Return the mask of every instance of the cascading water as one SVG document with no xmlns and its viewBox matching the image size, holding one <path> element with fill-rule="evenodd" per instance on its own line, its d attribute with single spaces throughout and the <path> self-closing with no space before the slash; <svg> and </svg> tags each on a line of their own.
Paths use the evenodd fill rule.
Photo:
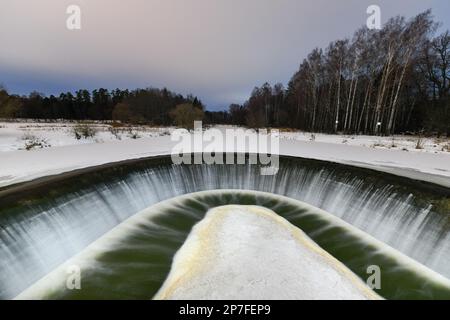
<svg viewBox="0 0 450 320">
<path fill-rule="evenodd" d="M 63 183 L 48 183 L 37 192 L 16 196 L 6 195 L 0 199 L 0 298 L 12 298 L 130 216 L 158 202 L 180 195 L 204 190 L 225 189 L 257 190 L 282 195 L 305 202 L 329 212 L 377 238 L 449 278 L 450 247 L 447 217 L 448 191 L 438 188 L 415 186 L 413 182 L 370 171 L 315 161 L 287 158 L 281 158 L 279 173 L 274 176 L 262 176 L 257 165 L 172 165 L 169 157 L 157 161 L 145 160 L 118 167 L 109 167 L 95 172 L 81 173 Z"/>
<path fill-rule="evenodd" d="M 264 267 L 276 279 L 278 271 L 285 278 L 284 270 L 292 275 L 283 281 L 298 282 L 302 274 L 309 273 L 314 279 L 305 279 L 305 283 L 313 280 L 316 288 L 322 287 L 324 293 L 331 289 L 330 298 L 339 296 L 341 287 L 336 282 L 310 268 L 313 261 L 288 264 L 288 272 L 282 258 L 279 262 L 270 251 L 286 252 L 272 243 L 262 243 L 252 237 L 251 233 L 261 231 L 261 225 L 256 224 L 244 227 L 233 224 L 234 232 L 238 233 L 234 238 L 222 232 L 220 243 L 215 237 L 214 231 L 208 228 L 193 234 L 195 239 L 203 238 L 200 248 L 192 250 L 191 245 L 182 259 L 175 259 L 189 275 L 185 278 L 172 263 L 176 252 L 186 244 L 186 240 L 194 225 L 201 224 L 205 216 L 215 216 L 220 224 L 223 205 L 242 208 L 253 205 L 257 211 L 268 209 L 273 214 L 286 219 L 282 224 L 291 223 L 289 234 L 296 234 L 295 226 L 301 229 L 313 240 L 312 247 L 317 244 L 354 272 L 349 274 L 341 269 L 346 278 L 356 285 L 351 279 L 355 274 L 366 280 L 368 266 L 376 265 L 382 269 L 382 285 L 376 292 L 387 299 L 450 299 L 450 280 L 443 277 L 329 213 L 295 200 L 281 196 L 257 191 L 227 190 L 221 189 L 188 194 L 161 202 L 134 215 L 91 244 L 79 254 L 70 259 L 19 295 L 17 299 L 150 299 L 158 292 L 168 292 L 161 287 L 170 270 L 175 272 L 169 281 L 170 287 L 174 288 L 182 282 L 189 283 L 192 276 L 202 276 L 196 270 L 205 268 L 192 260 L 208 258 L 208 269 L 212 269 L 226 259 L 226 253 L 214 251 L 209 245 L 221 243 L 236 246 L 236 238 L 246 239 L 239 243 L 239 254 L 254 256 L 256 252 L 267 250 L 265 257 L 271 257 L 254 270 L 257 275 Z M 240 276 L 239 271 L 226 268 L 225 278 L 220 281 L 202 281 L 203 291 L 206 287 L 220 297 L 227 289 Z M 271 292 L 265 292 L 265 287 L 256 295 L 284 297 L 292 299 L 304 294 L 301 283 L 287 290 L 275 282 Z M 74 266 L 82 270 L 82 290 L 71 290 L 67 288 L 67 270 Z M 363 285 L 364 296 L 374 298 L 373 292 Z M 290 256 L 289 259 L 302 259 L 304 256 Z M 251 270 L 254 259 L 246 262 Z M 263 278 L 255 277 L 257 282 L 265 282 Z M 290 246 L 292 239 L 283 244 Z M 215 223 L 208 223 L 213 230 Z M 279 268 L 273 265 L 280 262 Z M 226 279 L 231 273 L 232 279 Z M 204 253 L 203 257 L 195 256 Z M 158 294 L 156 298 L 164 297 Z M 240 261 L 235 261 L 238 266 Z"/>
</svg>

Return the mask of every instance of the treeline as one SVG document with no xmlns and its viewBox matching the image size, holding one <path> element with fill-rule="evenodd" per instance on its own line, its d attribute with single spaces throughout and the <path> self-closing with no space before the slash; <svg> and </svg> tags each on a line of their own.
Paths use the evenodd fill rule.
<svg viewBox="0 0 450 320">
<path fill-rule="evenodd" d="M 97 120 L 114 120 L 161 125 L 185 123 L 194 115 L 209 124 L 226 124 L 245 125 L 256 128 L 265 127 L 288 127 L 314 132 L 364 134 L 386 134 L 423 131 L 448 135 L 450 130 L 450 36 L 449 31 L 437 35 L 438 24 L 434 22 L 430 11 L 426 11 L 407 21 L 404 17 L 391 18 L 380 30 L 369 30 L 366 26 L 357 30 L 352 38 L 334 41 L 325 49 L 316 48 L 304 60 L 285 88 L 281 83 L 271 85 L 267 83 L 254 89 L 249 99 L 242 105 L 232 104 L 228 111 L 218 112 L 204 111 L 204 106 L 198 98 L 191 95 L 185 97 L 165 89 L 112 90 L 100 89 L 90 92 L 85 90 L 48 97 L 35 92 L 26 97 L 10 95 L 0 87 L 0 118 L 15 118 Z M 186 105 L 178 110 L 178 117 L 173 111 L 180 105 Z"/>
<path fill-rule="evenodd" d="M 204 106 L 198 98 L 191 95 L 185 97 L 165 89 L 150 88 L 146 89 L 126 90 L 115 89 L 110 91 L 103 88 L 91 91 L 85 90 L 79 90 L 74 93 L 68 92 L 56 96 L 52 95 L 48 96 L 35 92 L 27 96 L 9 95 L 4 88 L 0 88 L 0 118 L 60 119 L 81 120 L 116 120 L 126 122 L 160 125 L 170 125 L 174 123 L 174 117 L 173 112 L 178 105 L 189 104 L 203 112 Z"/>
<path fill-rule="evenodd" d="M 414 132 L 424 131 L 449 135 L 450 128 L 450 36 L 448 31 L 435 36 L 438 24 L 433 21 L 430 11 L 426 11 L 407 21 L 402 17 L 396 17 L 389 20 L 381 30 L 370 30 L 364 27 L 356 31 L 352 39 L 334 41 L 325 49 L 315 48 L 301 64 L 298 71 L 294 74 L 286 89 L 281 83 L 272 86 L 267 83 L 254 89 L 248 101 L 243 105 L 231 105 L 229 109 L 230 122 L 236 124 L 245 124 L 252 127 L 289 127 L 316 132 L 335 132 L 377 134 L 389 134 L 409 131 Z"/>
</svg>

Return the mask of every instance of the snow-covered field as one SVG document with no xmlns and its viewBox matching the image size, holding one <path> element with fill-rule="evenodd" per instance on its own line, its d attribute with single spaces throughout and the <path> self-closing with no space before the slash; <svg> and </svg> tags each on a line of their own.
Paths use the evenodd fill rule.
<svg viewBox="0 0 450 320">
<path fill-rule="evenodd" d="M 0 152 L 14 151 L 19 150 L 26 150 L 32 141 L 38 142 L 42 143 L 31 148 L 35 149 L 75 145 L 98 143 L 145 138 L 146 137 L 156 137 L 170 134 L 174 128 L 151 127 L 145 126 L 130 126 L 116 127 L 109 124 L 97 123 L 92 123 L 87 125 L 95 131 L 95 136 L 87 138 L 76 139 L 75 128 L 80 125 L 75 122 L 0 122 Z"/>
<path fill-rule="evenodd" d="M 430 137 L 432 138 L 405 135 L 383 136 L 351 135 L 339 135 L 299 132 L 281 132 L 280 135 L 284 139 L 300 141 L 312 141 L 336 144 L 343 144 L 353 146 L 358 146 L 379 149 L 388 149 L 424 153 L 422 152 L 435 153 L 450 153 L 450 138 L 445 138 Z"/>
<path fill-rule="evenodd" d="M 170 154 L 177 142 L 172 141 L 170 135 L 175 128 L 129 127 L 114 127 L 108 124 L 95 123 L 91 125 L 96 133 L 93 137 L 77 139 L 74 130 L 77 124 L 68 122 L 48 123 L 28 122 L 0 122 L 0 187 L 45 176 L 101 164 L 158 155 Z M 404 136 L 387 137 L 330 135 L 283 131 L 279 133 L 280 139 L 280 154 L 336 162 L 374 169 L 440 184 L 450 187 L 450 164 L 449 139 L 428 138 L 418 141 L 420 137 Z M 242 150 L 233 149 L 223 151 L 253 151 L 248 149 Z M 228 127 L 218 126 L 215 128 L 224 129 Z"/>
<path fill-rule="evenodd" d="M 64 146 L 127 140 L 170 135 L 175 127 L 124 126 L 118 127 L 103 123 L 92 123 L 88 125 L 96 131 L 95 137 L 77 139 L 73 130 L 78 124 L 74 122 L 0 122 L 0 152 L 24 150 L 31 139 L 44 142 L 42 146 L 38 145 L 34 149 Z M 446 138 L 407 136 L 391 136 L 341 135 L 325 134 L 296 131 L 280 131 L 279 135 L 281 139 L 288 140 L 310 142 L 319 142 L 380 149 L 388 149 L 424 153 L 450 153 L 450 139 Z M 215 126 L 220 129 L 233 128 L 230 126 Z"/>
</svg>

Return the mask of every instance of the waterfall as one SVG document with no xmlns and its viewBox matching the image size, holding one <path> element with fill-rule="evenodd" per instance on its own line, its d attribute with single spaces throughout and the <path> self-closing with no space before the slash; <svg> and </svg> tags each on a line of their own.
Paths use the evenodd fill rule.
<svg viewBox="0 0 450 320">
<path fill-rule="evenodd" d="M 236 239 L 241 239 L 239 254 L 247 255 L 246 249 L 260 251 L 269 250 L 269 261 L 264 262 L 262 267 L 275 276 L 278 271 L 285 275 L 286 268 L 291 270 L 292 281 L 298 281 L 294 275 L 310 271 L 311 265 L 306 266 L 301 264 L 285 265 L 276 259 L 274 250 L 286 253 L 285 248 L 280 248 L 274 243 L 261 242 L 251 236 L 252 232 L 260 232 L 264 227 L 256 222 L 249 226 L 232 225 L 240 234 L 232 235 L 221 233 L 219 241 L 214 233 L 215 223 L 203 229 L 200 235 L 192 232 L 194 226 L 204 225 L 206 219 L 231 203 L 235 207 L 252 207 L 273 212 L 275 220 L 291 229 L 289 237 L 303 238 L 301 230 L 312 240 L 310 248 L 320 245 L 323 252 L 319 254 L 325 256 L 330 254 L 350 269 L 338 268 L 349 277 L 359 276 L 359 281 L 368 279 L 368 266 L 378 266 L 381 271 L 380 287 L 375 289 L 377 294 L 389 299 L 450 299 L 450 280 L 427 268 L 353 226 L 331 214 L 296 200 L 281 196 L 257 191 L 227 190 L 222 189 L 198 192 L 172 198 L 152 206 L 134 215 L 95 241 L 80 253 L 70 259 L 21 293 L 17 299 L 148 299 L 159 296 L 164 281 L 174 277 L 173 271 L 177 269 L 177 261 L 190 265 L 194 260 L 207 258 L 210 263 L 208 268 L 215 269 L 214 256 L 220 260 L 228 257 L 225 251 L 218 252 L 207 245 L 210 241 L 218 245 L 236 245 Z M 180 259 L 180 251 L 187 246 L 193 249 L 187 240 L 203 238 L 204 244 L 201 249 L 208 252 L 202 257 L 192 253 Z M 81 290 L 67 289 L 67 270 L 74 266 L 82 271 L 80 282 Z M 219 295 L 223 293 L 220 289 L 237 279 L 207 281 L 209 287 Z M 331 290 L 335 289 L 336 282 L 323 275 L 313 278 L 318 287 L 332 285 Z M 292 297 L 283 285 L 273 282 L 274 290 L 283 295 Z M 249 268 L 255 267 L 260 270 L 255 259 L 244 258 Z M 230 275 L 240 277 L 239 271 L 226 268 Z M 303 259 L 303 256 L 289 256 L 292 252 L 284 256 L 289 259 Z M 253 280 L 266 283 L 263 276 Z M 192 275 L 196 273 L 194 268 L 185 271 Z M 338 297 L 341 292 L 335 292 L 330 297 Z M 274 296 L 273 291 L 260 294 Z M 183 280 L 190 282 L 190 276 Z M 205 265 L 196 265 L 202 269 Z"/>
<path fill-rule="evenodd" d="M 54 196 L 50 193 L 46 199 L 37 203 L 22 201 L 18 204 L 0 207 L 0 298 L 12 298 L 130 216 L 158 202 L 185 194 L 205 190 L 228 189 L 256 190 L 282 195 L 299 200 L 329 212 L 445 276 L 450 278 L 450 243 L 446 216 L 436 210 L 428 195 L 424 198 L 421 192 L 414 188 L 407 189 L 402 182 L 395 183 L 394 179 L 385 179 L 385 175 L 373 174 L 364 170 L 355 170 L 350 167 L 289 159 L 281 160 L 279 173 L 273 177 L 260 175 L 260 167 L 253 165 L 174 165 L 169 163 L 145 166 L 141 165 L 117 177 L 116 171 L 103 173 L 104 179 L 100 181 L 92 181 L 89 187 L 84 187 L 74 191 Z M 83 179 L 91 179 L 86 173 Z"/>
</svg>

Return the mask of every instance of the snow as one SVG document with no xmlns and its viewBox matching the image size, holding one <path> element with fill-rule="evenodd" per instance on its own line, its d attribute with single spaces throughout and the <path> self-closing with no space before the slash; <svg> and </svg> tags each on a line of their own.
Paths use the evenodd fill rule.
<svg viewBox="0 0 450 320">
<path fill-rule="evenodd" d="M 97 132 L 95 137 L 86 139 L 75 139 L 74 128 L 78 124 L 74 122 L 33 122 L 26 121 L 22 122 L 0 122 L 0 152 L 4 152 L 20 150 L 24 150 L 26 142 L 33 136 L 41 141 L 45 141 L 48 147 L 54 147 L 100 143 L 122 140 L 132 140 L 132 134 L 136 134 L 138 138 L 151 137 L 156 137 L 170 134 L 174 128 L 152 127 L 142 126 L 120 127 L 116 128 L 116 136 L 110 131 L 114 128 L 111 125 L 95 122 L 89 125 Z"/>
<path fill-rule="evenodd" d="M 345 266 L 322 249 L 300 230 L 272 211 L 263 207 L 230 205 L 230 206 L 217 207 L 209 211 L 204 219 L 194 227 L 188 238 L 174 258 L 171 271 L 163 286 L 155 297 L 157 299 L 206 300 L 228 299 L 239 300 L 294 299 L 299 300 L 346 300 L 379 299 L 378 295 L 371 290 Z"/>
<path fill-rule="evenodd" d="M 98 133 L 94 138 L 76 140 L 73 131 L 74 123 L 65 122 L 53 123 L 19 122 L 0 122 L 0 187 L 37 178 L 102 164 L 159 155 L 169 155 L 177 142 L 171 141 L 170 134 L 175 128 L 157 128 L 145 127 L 123 128 L 118 134 L 120 140 L 110 132 L 110 125 L 95 123 Z M 450 152 L 445 151 L 450 140 L 440 140 L 426 139 L 422 150 L 416 150 L 417 138 L 409 137 L 395 137 L 394 142 L 398 147 L 389 149 L 393 137 L 346 136 L 317 134 L 311 140 L 311 134 L 299 132 L 281 132 L 277 135 L 280 139 L 279 154 L 341 163 L 364 167 L 439 184 L 450 188 Z M 25 134 L 34 136 L 46 142 L 50 147 L 23 150 L 25 145 L 23 138 Z M 222 149 L 228 152 L 241 151 L 256 151 L 252 146 L 244 149 Z M 228 126 L 216 126 L 215 128 L 223 131 Z M 132 139 L 130 132 L 137 134 L 138 139 Z"/>
<path fill-rule="evenodd" d="M 285 132 L 281 131 L 280 135 L 283 139 L 299 141 L 312 141 L 336 144 L 342 144 L 350 146 L 358 146 L 379 149 L 398 150 L 419 153 L 423 153 L 448 154 L 450 151 L 450 139 L 433 137 L 431 138 L 405 135 L 383 136 L 353 135 L 346 135 L 324 134 L 316 133 L 294 132 Z M 420 140 L 419 146 L 418 144 L 419 138 Z"/>
</svg>

